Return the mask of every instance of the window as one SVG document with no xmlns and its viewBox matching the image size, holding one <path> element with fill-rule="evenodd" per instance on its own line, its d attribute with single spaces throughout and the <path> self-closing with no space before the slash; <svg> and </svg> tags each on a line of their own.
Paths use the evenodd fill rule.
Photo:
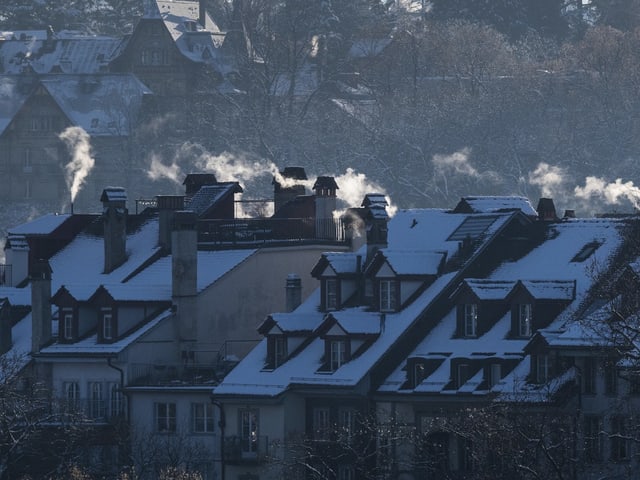
<svg viewBox="0 0 640 480">
<path fill-rule="evenodd" d="M 496 385 L 501 381 L 502 377 L 502 365 L 498 363 L 494 363 L 490 365 L 489 374 L 489 380 L 488 384 L 489 388 L 491 388 Z"/>
<path fill-rule="evenodd" d="M 628 442 L 626 430 L 626 423 L 624 417 L 620 416 L 612 416 L 611 421 L 610 448 L 610 456 L 612 461 L 627 461 L 629 456 L 628 446 Z"/>
<path fill-rule="evenodd" d="M 550 380 L 551 376 L 551 360 L 548 354 L 541 354 L 536 356 L 536 379 L 538 383 L 545 383 Z"/>
<path fill-rule="evenodd" d="M 339 430 L 341 435 L 349 442 L 351 441 L 355 433 L 356 429 L 356 420 L 357 410 L 350 408 L 343 408 L 339 410 Z"/>
<path fill-rule="evenodd" d="M 585 460 L 590 463 L 598 462 L 602 460 L 602 439 L 601 435 L 602 429 L 602 421 L 601 417 L 595 416 L 584 416 L 583 432 Z"/>
<path fill-rule="evenodd" d="M 518 335 L 521 337 L 530 337 L 532 333 L 532 324 L 533 320 L 532 313 L 532 304 L 518 304 Z"/>
<path fill-rule="evenodd" d="M 287 341 L 286 337 L 282 336 L 275 336 L 274 341 L 274 368 L 276 368 L 284 363 L 287 357 Z"/>
<path fill-rule="evenodd" d="M 155 413 L 155 419 L 156 431 L 162 433 L 176 433 L 176 403 L 155 403 L 154 407 Z"/>
<path fill-rule="evenodd" d="M 473 471 L 473 443 L 471 439 L 460 436 L 457 439 L 458 456 L 457 467 L 458 471 L 463 472 L 469 472 Z"/>
<path fill-rule="evenodd" d="M 345 363 L 346 359 L 346 340 L 330 340 L 330 370 L 333 371 L 337 370 L 341 365 Z"/>
<path fill-rule="evenodd" d="M 108 340 L 113 339 L 114 333 L 114 322 L 112 314 L 110 309 L 104 312 L 102 320 L 103 328 L 103 339 Z"/>
<path fill-rule="evenodd" d="M 240 411 L 240 424 L 241 446 L 243 454 L 257 455 L 258 451 L 258 435 L 259 431 L 258 418 L 258 411 L 255 409 L 249 409 Z"/>
<path fill-rule="evenodd" d="M 103 384 L 100 382 L 89 382 L 89 413 L 90 417 L 96 419 L 104 417 L 105 411 L 104 413 L 103 390 Z"/>
<path fill-rule="evenodd" d="M 396 281 L 394 280 L 380 280 L 380 311 L 395 311 L 397 308 Z"/>
<path fill-rule="evenodd" d="M 326 310 L 334 310 L 338 308 L 337 289 L 337 279 L 327 279 L 325 284 L 326 292 Z"/>
<path fill-rule="evenodd" d="M 75 410 L 79 406 L 80 398 L 80 391 L 78 382 L 65 382 L 63 385 L 65 399 L 67 406 L 70 410 Z"/>
<path fill-rule="evenodd" d="M 328 407 L 318 407 L 313 409 L 313 428 L 312 435 L 315 440 L 329 440 L 330 436 L 330 412 Z"/>
<path fill-rule="evenodd" d="M 26 147 L 24 151 L 23 162 L 23 172 L 26 173 L 32 173 L 33 169 L 32 160 L 31 149 L 27 148 Z"/>
<path fill-rule="evenodd" d="M 419 385 L 426 377 L 426 368 L 424 364 L 425 363 L 416 363 L 414 366 L 414 387 Z"/>
<path fill-rule="evenodd" d="M 73 339 L 73 312 L 69 309 L 63 309 L 63 335 L 64 339 L 69 340 Z"/>
<path fill-rule="evenodd" d="M 469 364 L 458 364 L 457 368 L 458 388 L 460 388 L 466 383 L 469 378 L 470 367 Z"/>
<path fill-rule="evenodd" d="M 110 383 L 108 387 L 109 389 L 109 417 L 111 418 L 116 417 L 123 414 L 124 408 L 124 399 L 119 383 Z"/>
<path fill-rule="evenodd" d="M 588 357 L 584 359 L 584 363 L 582 371 L 582 377 L 583 393 L 588 394 L 596 394 L 596 378 L 597 368 L 596 359 L 592 357 Z"/>
<path fill-rule="evenodd" d="M 464 307 L 464 336 L 469 337 L 475 337 L 477 334 L 477 321 L 478 311 L 477 304 L 465 304 Z"/>
<path fill-rule="evenodd" d="M 606 364 L 604 369 L 605 381 L 605 393 L 608 395 L 614 395 L 617 393 L 618 379 L 618 374 L 615 362 L 614 360 L 609 360 Z"/>
<path fill-rule="evenodd" d="M 203 402 L 201 403 L 192 403 L 192 431 L 195 433 L 209 433 L 214 431 L 214 415 L 213 404 Z"/>
</svg>

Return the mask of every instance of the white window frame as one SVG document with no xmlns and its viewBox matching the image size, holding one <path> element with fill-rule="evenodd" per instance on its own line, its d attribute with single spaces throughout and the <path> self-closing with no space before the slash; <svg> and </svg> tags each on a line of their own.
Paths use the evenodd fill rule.
<svg viewBox="0 0 640 480">
<path fill-rule="evenodd" d="M 177 407 L 175 402 L 156 402 L 154 405 L 154 419 L 155 431 L 158 433 L 175 433 L 177 429 Z"/>
<path fill-rule="evenodd" d="M 531 303 L 523 303 L 518 305 L 518 333 L 520 337 L 530 337 L 532 333 L 533 317 L 533 307 Z"/>
<path fill-rule="evenodd" d="M 326 310 L 334 310 L 338 309 L 338 280 L 334 278 L 330 278 L 325 281 L 325 294 Z"/>
<path fill-rule="evenodd" d="M 79 382 L 75 381 L 68 381 L 63 383 L 63 387 L 65 400 L 67 407 L 71 409 L 74 409 L 78 407 L 80 402 L 80 389 Z"/>
<path fill-rule="evenodd" d="M 397 296 L 396 292 L 397 284 L 395 279 L 381 279 L 379 282 L 380 308 L 380 311 L 385 312 L 391 312 L 396 311 L 397 307 Z"/>
<path fill-rule="evenodd" d="M 464 337 L 476 337 L 477 335 L 478 304 L 472 303 L 470 304 L 465 304 L 463 314 Z"/>
<path fill-rule="evenodd" d="M 209 402 L 194 402 L 191 404 L 192 424 L 192 433 L 210 433 L 214 432 L 214 410 L 213 405 Z"/>
<path fill-rule="evenodd" d="M 536 379 L 538 383 L 547 383 L 551 378 L 551 359 L 549 354 L 539 354 L 535 356 L 536 360 Z"/>
<path fill-rule="evenodd" d="M 73 339 L 73 329 L 74 317 L 72 309 L 63 309 L 63 335 L 64 339 L 69 340 Z"/>
<path fill-rule="evenodd" d="M 256 409 L 245 409 L 240 411 L 240 426 L 241 448 L 243 455 L 257 455 L 259 447 L 259 411 Z"/>
<path fill-rule="evenodd" d="M 114 337 L 114 330 L 113 315 L 111 309 L 103 311 L 102 319 L 103 333 L 103 339 L 108 340 L 112 340 Z"/>
<path fill-rule="evenodd" d="M 109 417 L 115 417 L 123 413 L 124 405 L 124 396 L 122 393 L 120 384 L 116 382 L 112 382 L 108 384 L 109 400 Z"/>
<path fill-rule="evenodd" d="M 103 404 L 104 398 L 103 393 L 103 386 L 102 382 L 88 382 L 89 404 L 89 414 L 91 418 L 100 418 L 104 416 L 104 408 Z"/>
<path fill-rule="evenodd" d="M 313 440 L 320 440 L 324 441 L 329 440 L 330 436 L 330 428 L 331 424 L 330 419 L 330 409 L 327 407 L 317 407 L 313 409 Z"/>
<path fill-rule="evenodd" d="M 329 346 L 330 354 L 330 368 L 333 372 L 336 370 L 346 362 L 346 357 L 347 339 L 332 339 Z"/>
<path fill-rule="evenodd" d="M 285 362 L 288 354 L 287 351 L 287 338 L 283 335 L 276 335 L 274 338 L 274 369 L 281 365 Z"/>
</svg>

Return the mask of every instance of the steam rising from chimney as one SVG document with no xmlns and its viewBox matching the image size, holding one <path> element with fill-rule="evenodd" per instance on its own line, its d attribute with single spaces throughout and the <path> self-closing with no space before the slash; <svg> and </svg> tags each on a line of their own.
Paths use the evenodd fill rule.
<svg viewBox="0 0 640 480">
<path fill-rule="evenodd" d="M 567 180 L 566 170 L 560 167 L 550 165 L 545 162 L 541 162 L 533 172 L 530 172 L 528 176 L 530 184 L 540 187 L 542 197 L 552 198 L 560 196 L 565 197 L 562 193 L 565 190 L 564 185 Z"/>
<path fill-rule="evenodd" d="M 219 155 L 213 155 L 208 152 L 200 144 L 186 143 L 179 148 L 169 166 L 163 164 L 157 156 L 152 156 L 147 176 L 153 180 L 167 178 L 179 184 L 184 176 L 179 165 L 187 165 L 199 170 L 213 173 L 219 182 L 237 181 L 244 186 L 263 176 L 271 176 L 285 188 L 294 185 L 304 184 L 307 189 L 311 190 L 316 178 L 312 176 L 306 181 L 283 177 L 279 169 L 273 162 L 263 159 L 252 159 L 239 155 L 235 155 L 225 152 Z M 366 174 L 358 173 L 353 168 L 348 168 L 344 174 L 334 177 L 339 186 L 337 197 L 345 203 L 347 207 L 359 207 L 365 195 L 372 192 L 386 194 L 386 190 L 378 184 L 367 179 Z M 397 211 L 397 207 L 392 206 L 387 208 L 390 217 Z M 391 205 L 391 200 L 387 196 L 387 202 Z"/>
<path fill-rule="evenodd" d="M 608 184 L 606 180 L 593 176 L 588 176 L 585 180 L 585 187 L 576 186 L 574 190 L 576 197 L 586 200 L 594 198 L 603 200 L 607 204 L 613 205 L 618 204 L 624 199 L 629 200 L 636 209 L 640 209 L 640 188 L 636 187 L 632 181 L 624 182 L 619 178 Z"/>
<path fill-rule="evenodd" d="M 73 202 L 85 182 L 87 177 L 94 166 L 95 162 L 91 155 L 90 135 L 81 127 L 73 126 L 66 129 L 58 136 L 66 145 L 70 153 L 72 153 L 72 159 L 65 167 L 66 175 L 65 179 L 71 194 L 71 202 Z"/>
<path fill-rule="evenodd" d="M 472 177 L 479 177 L 482 175 L 470 164 L 469 160 L 470 148 L 464 148 L 450 155 L 435 154 L 431 160 L 435 168 L 443 173 L 450 171 Z"/>
</svg>

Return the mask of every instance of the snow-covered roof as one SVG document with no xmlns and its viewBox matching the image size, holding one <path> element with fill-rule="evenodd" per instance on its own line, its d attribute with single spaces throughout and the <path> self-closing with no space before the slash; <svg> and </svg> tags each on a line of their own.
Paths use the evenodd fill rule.
<svg viewBox="0 0 640 480">
<path fill-rule="evenodd" d="M 388 263 L 395 273 L 399 275 L 437 275 L 446 256 L 446 252 L 428 252 L 400 251 L 392 249 L 383 249 L 382 251 Z"/>
<path fill-rule="evenodd" d="M 0 42 L 0 71 L 12 75 L 20 75 L 27 66 L 39 74 L 59 73 L 70 74 L 92 74 L 106 71 L 108 63 L 113 56 L 121 42 L 118 38 L 102 36 L 85 36 L 58 34 L 47 40 L 47 33 L 37 35 L 25 34 L 24 40 L 21 33 L 16 32 L 8 39 Z"/>
<path fill-rule="evenodd" d="M 465 285 L 481 300 L 504 300 L 511 291 L 516 283 L 515 281 L 506 280 L 502 281 L 489 280 L 485 279 L 465 279 L 463 283 Z M 457 291 L 452 295 L 455 296 Z"/>
<path fill-rule="evenodd" d="M 19 77 L 3 75 L 0 75 L 0 135 L 4 132 L 14 117 L 28 98 L 29 89 L 24 85 L 25 81 Z"/>
<path fill-rule="evenodd" d="M 359 255 L 355 253 L 346 253 L 344 254 L 340 253 L 328 252 L 323 254 L 323 256 L 328 262 L 332 269 L 338 274 L 357 274 L 358 260 Z M 363 259 L 361 255 L 359 259 Z"/>
<path fill-rule="evenodd" d="M 238 182 L 221 182 L 214 185 L 208 185 L 202 186 L 188 202 L 188 208 L 198 216 L 202 215 L 219 201 L 229 195 L 241 191 Z"/>
<path fill-rule="evenodd" d="M 525 215 L 537 216 L 537 212 L 531 204 L 528 198 L 515 196 L 466 196 L 460 200 L 467 203 L 474 213 L 489 213 L 512 210 L 521 210 Z"/>
<path fill-rule="evenodd" d="M 46 235 L 50 234 L 63 224 L 66 220 L 70 218 L 71 214 L 52 214 L 50 213 L 29 221 L 17 226 L 10 228 L 8 233 L 11 235 Z"/>
<path fill-rule="evenodd" d="M 520 282 L 532 296 L 534 299 L 555 300 L 564 300 L 568 301 L 574 299 L 575 281 L 569 280 L 521 280 Z"/>
<path fill-rule="evenodd" d="M 48 76 L 41 79 L 43 85 L 73 124 L 81 127 L 92 136 L 128 136 L 139 113 L 144 95 L 152 94 L 150 90 L 145 86 L 132 74 L 101 74 L 99 75 L 80 75 Z"/>
</svg>

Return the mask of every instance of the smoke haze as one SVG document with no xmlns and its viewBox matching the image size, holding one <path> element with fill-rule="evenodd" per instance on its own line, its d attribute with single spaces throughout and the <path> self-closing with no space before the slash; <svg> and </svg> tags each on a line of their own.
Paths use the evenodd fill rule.
<svg viewBox="0 0 640 480">
<path fill-rule="evenodd" d="M 74 201 L 78 193 L 84 184 L 88 175 L 94 167 L 95 161 L 91 155 L 90 135 L 80 127 L 74 126 L 66 128 L 58 137 L 66 144 L 67 148 L 72 155 L 72 159 L 65 167 L 65 179 L 71 195 L 71 202 Z"/>
</svg>

